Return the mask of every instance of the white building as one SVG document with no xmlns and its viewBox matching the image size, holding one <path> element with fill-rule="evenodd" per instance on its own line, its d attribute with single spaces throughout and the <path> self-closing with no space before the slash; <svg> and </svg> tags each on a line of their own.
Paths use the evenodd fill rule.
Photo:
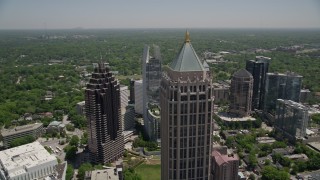
<svg viewBox="0 0 320 180">
<path fill-rule="evenodd" d="M 135 111 L 137 114 L 141 114 L 142 116 L 143 112 L 143 81 L 141 80 L 137 80 L 136 82 L 135 80 L 134 86 L 135 92 L 134 90 L 135 100 Z"/>
<path fill-rule="evenodd" d="M 32 143 L 13 148 L 5 150 L 0 152 L 0 179 L 20 180 L 39 179 L 43 179 L 49 175 L 53 174 L 55 171 L 55 167 L 58 163 L 55 156 L 49 154 L 47 150 L 38 142 L 34 142 Z"/>
</svg>

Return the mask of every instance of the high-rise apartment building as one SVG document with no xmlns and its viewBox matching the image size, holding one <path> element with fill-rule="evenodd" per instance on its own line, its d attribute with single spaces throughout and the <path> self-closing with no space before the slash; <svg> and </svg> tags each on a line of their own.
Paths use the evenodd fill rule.
<svg viewBox="0 0 320 180">
<path fill-rule="evenodd" d="M 245 69 L 241 69 L 234 73 L 231 79 L 230 94 L 230 101 L 229 112 L 241 117 L 249 116 L 251 112 L 252 95 L 253 83 L 253 78 L 251 74 L 246 70 Z"/>
<path fill-rule="evenodd" d="M 212 154 L 212 180 L 237 180 L 239 179 L 238 175 L 239 165 L 239 158 L 237 155 L 233 154 L 229 155 L 225 154 L 222 154 L 221 151 L 213 151 Z"/>
<path fill-rule="evenodd" d="M 290 100 L 277 99 L 276 109 L 275 124 L 274 126 L 276 131 L 281 132 L 284 136 L 285 137 L 292 141 L 295 141 L 296 139 L 300 139 L 306 136 L 306 130 L 309 119 L 308 110 L 308 108 L 301 104 Z"/>
<path fill-rule="evenodd" d="M 96 66 L 85 91 L 85 105 L 86 115 L 88 126 L 88 144 L 90 156 L 90 160 L 95 163 L 100 163 L 104 164 L 109 163 L 116 160 L 121 157 L 124 151 L 124 138 L 122 134 L 122 130 L 120 106 L 120 85 L 111 72 L 107 64 L 99 63 L 97 67 Z"/>
<path fill-rule="evenodd" d="M 263 107 L 264 96 L 265 88 L 266 74 L 268 71 L 269 67 L 269 63 L 271 59 L 272 58 L 261 56 L 256 56 L 256 59 L 254 60 L 248 60 L 246 63 L 246 70 L 252 74 L 253 78 L 253 86 L 252 105 L 252 110 L 257 109 L 262 109 Z"/>
<path fill-rule="evenodd" d="M 210 178 L 211 151 L 211 147 L 213 104 L 213 89 L 212 80 L 208 72 L 203 66 L 190 42 L 189 33 L 186 33 L 185 41 L 178 54 L 171 64 L 164 73 L 161 82 L 160 90 L 161 124 L 161 178 L 164 180 L 175 179 L 202 180 Z"/>
<path fill-rule="evenodd" d="M 143 54 L 143 73 L 142 71 L 143 77 L 143 110 L 144 128 L 147 133 L 150 140 L 156 140 L 160 138 L 160 134 L 156 132 L 160 132 L 160 116 L 156 114 L 154 109 L 161 110 L 158 108 L 159 104 L 159 96 L 160 98 L 159 91 L 162 71 L 161 70 L 161 57 L 160 50 L 159 46 L 153 45 L 152 47 L 154 51 L 152 55 L 151 55 L 149 46 L 145 46 Z"/>
<path fill-rule="evenodd" d="M 300 93 L 302 82 L 302 76 L 292 72 L 288 72 L 284 74 L 278 73 L 267 73 L 266 79 L 265 94 L 264 107 L 264 111 L 270 113 L 274 115 L 275 114 L 276 100 L 279 99 L 291 100 L 297 102 L 299 102 L 300 97 Z"/>
</svg>

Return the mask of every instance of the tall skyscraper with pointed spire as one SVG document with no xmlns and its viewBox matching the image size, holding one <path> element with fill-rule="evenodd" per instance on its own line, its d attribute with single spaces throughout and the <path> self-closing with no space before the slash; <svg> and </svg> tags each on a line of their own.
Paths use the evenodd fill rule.
<svg viewBox="0 0 320 180">
<path fill-rule="evenodd" d="M 174 179 L 209 179 L 210 175 L 211 144 L 213 105 L 213 89 L 212 80 L 207 69 L 204 68 L 196 53 L 191 45 L 189 33 L 186 31 L 185 41 L 177 56 L 164 73 L 161 81 L 160 90 L 161 124 L 161 179 L 165 180 Z"/>
<path fill-rule="evenodd" d="M 122 129 L 120 107 L 120 86 L 118 82 L 112 74 L 107 64 L 99 63 L 97 67 L 96 66 L 85 91 L 85 104 L 88 132 L 88 144 L 90 155 L 90 160 L 95 163 L 99 163 L 104 164 L 109 163 L 116 160 L 121 157 L 124 151 L 124 138 L 122 134 Z"/>
</svg>

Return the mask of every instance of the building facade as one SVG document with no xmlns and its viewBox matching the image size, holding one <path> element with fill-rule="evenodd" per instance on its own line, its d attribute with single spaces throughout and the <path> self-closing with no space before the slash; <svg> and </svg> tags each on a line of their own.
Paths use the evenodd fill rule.
<svg viewBox="0 0 320 180">
<path fill-rule="evenodd" d="M 48 176 L 53 174 L 56 170 L 56 165 L 58 164 L 57 160 L 55 156 L 50 154 L 38 141 L 31 143 L 9 149 L 0 152 L 0 179 L 20 180 L 39 179 L 43 179 Z"/>
<path fill-rule="evenodd" d="M 213 101 L 213 89 L 212 80 L 208 73 L 204 68 L 201 62 L 195 52 L 190 42 L 189 34 L 187 31 L 185 41 L 176 58 L 163 74 L 160 87 L 161 127 L 161 179 L 165 180 L 174 179 L 186 179 L 190 180 L 209 179 L 210 175 L 212 131 Z"/>
<path fill-rule="evenodd" d="M 143 97 L 144 99 L 143 93 L 144 95 L 143 90 L 143 80 L 136 80 L 134 84 L 134 93 L 135 99 L 134 97 L 135 101 L 134 105 L 135 113 L 138 114 L 143 115 Z"/>
<path fill-rule="evenodd" d="M 229 112 L 241 117 L 249 116 L 251 112 L 251 108 L 253 89 L 253 78 L 251 74 L 246 70 L 245 69 L 241 69 L 234 73 L 231 80 L 230 93 L 230 101 Z"/>
<path fill-rule="evenodd" d="M 252 110 L 257 109 L 262 109 L 263 107 L 263 103 L 264 99 L 265 89 L 266 73 L 268 73 L 269 65 L 271 58 L 262 56 L 256 56 L 256 60 L 250 60 L 246 62 L 246 70 L 252 74 L 253 78 L 253 86 L 252 105 Z"/>
<path fill-rule="evenodd" d="M 308 126 L 309 117 L 308 112 L 308 108 L 307 108 L 303 105 L 299 103 L 289 100 L 278 99 L 277 101 L 276 108 L 276 113 L 274 126 L 276 130 L 277 131 L 283 134 L 283 136 L 287 138 L 292 141 L 294 141 L 298 139 L 301 139 L 306 136 L 306 130 Z"/>
<path fill-rule="evenodd" d="M 302 84 L 302 76 L 292 72 L 288 72 L 284 74 L 278 73 L 267 73 L 265 90 L 264 111 L 272 114 L 273 115 L 275 114 L 276 100 L 279 99 L 291 100 L 297 102 L 299 102 L 300 98 L 300 92 Z"/>
<path fill-rule="evenodd" d="M 229 102 L 230 86 L 231 85 L 226 82 L 216 82 L 218 83 L 213 83 L 214 89 L 213 91 L 214 95 L 214 103 L 217 104 L 221 103 L 225 104 Z"/>
<path fill-rule="evenodd" d="M 212 180 L 237 180 L 239 179 L 238 175 L 239 163 L 239 157 L 236 155 L 232 155 L 222 154 L 221 151 L 213 151 L 212 154 Z"/>
<path fill-rule="evenodd" d="M 43 123 L 34 123 L 36 124 L 31 124 L 20 126 L 10 129 L 4 129 L 1 131 L 1 135 L 3 140 L 3 145 L 5 148 L 9 148 L 12 141 L 13 141 L 18 138 L 26 137 L 27 136 L 31 136 L 35 139 L 36 139 L 41 136 L 44 131 L 43 128 Z"/>
<path fill-rule="evenodd" d="M 107 64 L 99 63 L 97 67 L 96 66 L 85 91 L 85 104 L 88 131 L 88 144 L 90 156 L 90 160 L 95 163 L 100 163 L 104 164 L 109 163 L 116 160 L 121 157 L 124 151 L 124 138 L 122 132 L 122 127 L 120 107 L 120 86 L 118 82 L 112 74 Z"/>
<path fill-rule="evenodd" d="M 153 113 L 152 113 L 154 108 L 160 109 L 158 108 L 159 104 L 159 97 L 160 99 L 159 91 L 162 72 L 161 63 L 161 57 L 160 50 L 159 46 L 153 45 L 152 47 L 154 51 L 152 55 L 151 55 L 149 46 L 145 46 L 143 53 L 143 73 L 142 71 L 143 77 L 143 110 L 144 128 L 147 133 L 150 140 L 156 140 L 160 138 L 158 131 L 160 127 L 160 118 L 159 114 L 156 119 Z"/>
</svg>

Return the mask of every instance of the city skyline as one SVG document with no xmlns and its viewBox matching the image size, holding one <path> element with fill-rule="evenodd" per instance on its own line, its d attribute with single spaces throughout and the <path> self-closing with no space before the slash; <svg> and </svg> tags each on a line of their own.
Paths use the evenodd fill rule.
<svg viewBox="0 0 320 180">
<path fill-rule="evenodd" d="M 183 2 L 173 1 L 160 1 L 156 0 L 148 1 L 144 0 L 136 1 L 102 1 L 98 0 L 92 1 L 47 1 L 31 0 L 26 2 L 13 0 L 11 1 L 0 1 L 0 29 L 59 29 L 82 28 L 90 29 L 101 28 L 188 28 L 287 28 L 320 28 L 320 2 L 315 0 L 304 1 L 292 0 L 277 1 L 273 0 L 269 1 L 260 1 L 248 0 L 244 2 L 230 0 L 221 2 L 207 0 L 199 2 L 195 2 L 188 0 Z"/>
</svg>

